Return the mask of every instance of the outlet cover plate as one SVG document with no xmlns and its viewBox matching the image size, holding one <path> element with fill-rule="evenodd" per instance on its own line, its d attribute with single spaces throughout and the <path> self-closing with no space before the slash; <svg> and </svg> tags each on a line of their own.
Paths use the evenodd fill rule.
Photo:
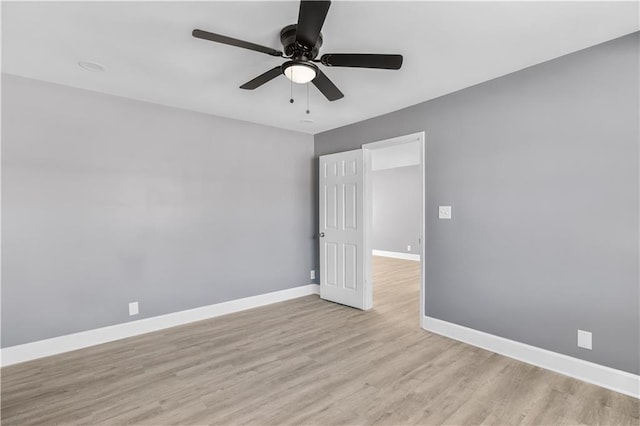
<svg viewBox="0 0 640 426">
<path fill-rule="evenodd" d="M 130 303 L 129 304 L 129 314 L 130 316 L 139 314 L 139 306 L 138 302 L 132 302 Z"/>
<path fill-rule="evenodd" d="M 315 270 L 311 270 L 310 273 L 310 279 L 315 279 Z"/>
<path fill-rule="evenodd" d="M 578 339 L 577 343 L 578 347 L 584 348 L 590 350 L 592 350 L 592 333 L 587 331 L 579 330 L 578 329 L 577 335 L 577 339 Z"/>
</svg>

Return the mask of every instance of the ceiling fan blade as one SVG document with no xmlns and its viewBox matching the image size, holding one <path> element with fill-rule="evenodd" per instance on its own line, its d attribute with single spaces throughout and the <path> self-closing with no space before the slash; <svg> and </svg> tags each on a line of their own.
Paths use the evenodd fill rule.
<svg viewBox="0 0 640 426">
<path fill-rule="evenodd" d="M 322 71 L 318 69 L 316 77 L 311 81 L 329 101 L 334 101 L 340 99 L 345 96 Z"/>
<path fill-rule="evenodd" d="M 278 66 L 262 74 L 248 82 L 239 87 L 242 89 L 253 90 L 270 81 L 278 76 L 282 74 L 281 68 L 282 67 Z"/>
<path fill-rule="evenodd" d="M 192 33 L 193 37 L 211 41 L 247 49 L 275 56 L 282 56 L 282 52 L 274 49 L 249 42 L 214 33 L 209 32 L 197 29 L 194 29 Z"/>
<path fill-rule="evenodd" d="M 403 56 L 395 54 L 324 54 L 321 58 L 321 63 L 327 66 L 354 67 L 397 70 L 401 68 L 403 61 Z"/>
<path fill-rule="evenodd" d="M 296 31 L 296 41 L 301 44 L 311 49 L 315 46 L 319 36 L 331 3 L 331 1 L 314 1 L 302 0 L 300 4 L 298 20 Z"/>
</svg>

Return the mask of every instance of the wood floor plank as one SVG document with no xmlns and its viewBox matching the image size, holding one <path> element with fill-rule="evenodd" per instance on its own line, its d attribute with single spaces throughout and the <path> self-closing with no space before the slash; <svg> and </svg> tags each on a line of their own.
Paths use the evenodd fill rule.
<svg viewBox="0 0 640 426">
<path fill-rule="evenodd" d="M 314 295 L 7 367 L 2 369 L 1 421 L 3 425 L 98 424 L 182 425 L 199 424 L 230 425 L 372 425 L 439 425 L 547 425 L 566 424 L 603 425 L 640 425 L 640 401 L 419 329 L 418 281 L 420 264 L 411 261 L 374 257 L 375 309 L 367 313 L 321 300 Z"/>
</svg>

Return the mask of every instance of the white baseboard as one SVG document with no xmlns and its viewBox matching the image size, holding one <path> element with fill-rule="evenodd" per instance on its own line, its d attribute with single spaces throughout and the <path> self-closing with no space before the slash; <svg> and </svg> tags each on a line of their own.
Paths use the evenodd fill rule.
<svg viewBox="0 0 640 426">
<path fill-rule="evenodd" d="M 640 376 L 540 348 L 486 333 L 435 318 L 425 316 L 423 319 L 422 328 L 435 333 L 537 366 L 630 396 L 640 399 Z"/>
<path fill-rule="evenodd" d="M 264 294 L 177 312 L 72 334 L 4 348 L 0 349 L 0 365 L 5 366 L 92 346 L 159 330 L 262 306 L 314 294 L 319 294 L 319 285 L 315 284 L 301 286 Z"/>
<path fill-rule="evenodd" d="M 418 254 L 405 253 L 399 252 L 395 252 L 379 250 L 374 249 L 371 253 L 375 256 L 380 256 L 400 259 L 416 261 L 420 261 L 420 255 Z"/>
</svg>

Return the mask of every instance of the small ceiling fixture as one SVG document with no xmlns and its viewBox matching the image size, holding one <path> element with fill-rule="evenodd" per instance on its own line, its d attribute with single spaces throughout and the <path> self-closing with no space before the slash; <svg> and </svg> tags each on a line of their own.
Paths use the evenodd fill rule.
<svg viewBox="0 0 640 426">
<path fill-rule="evenodd" d="M 92 72 L 101 72 L 105 70 L 105 66 L 99 63 L 92 61 L 84 60 L 80 60 L 78 63 L 79 66 L 85 70 Z"/>
<path fill-rule="evenodd" d="M 283 72 L 285 76 L 295 83 L 301 84 L 305 84 L 315 79 L 317 75 L 317 67 L 311 63 L 307 63 L 294 61 L 289 61 L 282 65 Z"/>
</svg>

